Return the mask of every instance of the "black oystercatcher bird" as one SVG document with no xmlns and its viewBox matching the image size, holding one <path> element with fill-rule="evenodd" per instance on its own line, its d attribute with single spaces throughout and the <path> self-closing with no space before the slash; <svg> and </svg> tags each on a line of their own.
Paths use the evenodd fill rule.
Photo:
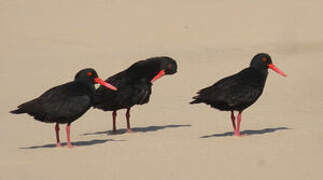
<svg viewBox="0 0 323 180">
<path fill-rule="evenodd" d="M 243 70 L 238 73 L 220 80 L 211 86 L 203 89 L 199 91 L 197 96 L 193 97 L 191 104 L 204 103 L 212 107 L 222 111 L 231 111 L 231 118 L 235 135 L 240 137 L 240 131 L 241 115 L 243 111 L 254 103 L 261 95 L 263 91 L 266 81 L 268 73 L 268 68 L 272 69 L 283 76 L 287 76 L 273 64 L 270 55 L 263 53 L 261 53 L 254 56 L 249 67 Z M 235 121 L 234 110 L 239 112 L 237 119 L 237 127 Z"/>
<path fill-rule="evenodd" d="M 169 57 L 155 57 L 139 61 L 134 64 L 127 69 L 112 76 L 107 79 L 106 82 L 109 82 L 115 85 L 118 89 L 118 91 L 112 91 L 103 87 L 99 87 L 96 92 L 97 92 L 95 100 L 94 107 L 100 109 L 104 111 L 113 111 L 112 115 L 113 121 L 113 133 L 116 133 L 116 122 L 117 110 L 123 109 L 127 109 L 126 115 L 127 123 L 127 132 L 132 132 L 130 125 L 130 109 L 135 105 L 142 105 L 148 103 L 150 98 L 151 92 L 152 83 L 163 76 L 168 74 L 172 74 L 176 73 L 177 69 L 176 61 Z"/>
<path fill-rule="evenodd" d="M 39 97 L 18 106 L 19 108 L 10 112 L 14 114 L 19 114 L 26 113 L 34 117 L 36 120 L 47 123 L 56 123 L 55 130 L 56 133 L 57 147 L 61 146 L 59 135 L 59 124 L 67 124 L 66 129 L 68 147 L 71 148 L 72 146 L 70 139 L 70 127 L 71 123 L 83 115 L 91 106 L 93 102 L 95 92 L 95 88 L 94 84 L 97 83 L 114 91 L 117 90 L 115 87 L 105 82 L 99 78 L 95 70 L 90 68 L 88 69 L 84 69 L 78 72 L 75 77 L 74 81 L 61 85 L 55 87 L 50 89 L 43 94 Z"/>
</svg>

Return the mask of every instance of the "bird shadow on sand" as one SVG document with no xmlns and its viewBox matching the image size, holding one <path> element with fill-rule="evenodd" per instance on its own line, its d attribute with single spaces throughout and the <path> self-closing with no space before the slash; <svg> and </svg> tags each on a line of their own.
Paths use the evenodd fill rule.
<svg viewBox="0 0 323 180">
<path fill-rule="evenodd" d="M 139 127 L 132 128 L 133 132 L 144 132 L 142 133 L 156 131 L 165 129 L 170 128 L 188 127 L 191 127 L 190 123 L 185 125 L 173 125 L 157 126 Z M 109 131 L 101 131 L 90 133 L 86 133 L 82 134 L 83 136 L 94 135 L 107 134 L 114 135 L 113 131 L 111 130 L 107 130 Z M 127 130 L 125 129 L 119 129 L 116 134 L 123 134 L 127 132 Z"/>
<path fill-rule="evenodd" d="M 249 135 L 247 136 L 254 135 L 260 135 L 269 133 L 273 133 L 277 131 L 287 130 L 291 128 L 285 127 L 278 127 L 276 128 L 269 128 L 257 130 L 245 130 L 240 132 L 242 136 L 243 135 Z M 225 132 L 227 133 L 223 133 L 210 135 L 200 137 L 200 138 L 204 138 L 219 137 L 223 137 L 232 136 L 235 134 L 232 132 Z"/>
<path fill-rule="evenodd" d="M 107 143 L 105 142 L 112 141 L 124 141 L 122 140 L 105 139 L 104 140 L 94 139 L 95 140 L 83 141 L 72 142 L 72 145 L 79 147 L 85 146 L 89 146 L 93 145 Z M 20 147 L 20 149 L 34 149 L 51 148 L 56 148 L 56 144 L 47 144 L 45 145 L 34 146 L 26 147 Z M 67 143 L 62 143 L 62 146 L 65 147 L 67 146 Z"/>
</svg>

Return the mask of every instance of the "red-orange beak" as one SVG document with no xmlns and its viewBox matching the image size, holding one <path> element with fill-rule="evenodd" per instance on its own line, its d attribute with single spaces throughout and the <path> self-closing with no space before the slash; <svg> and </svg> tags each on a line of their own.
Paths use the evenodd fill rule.
<svg viewBox="0 0 323 180">
<path fill-rule="evenodd" d="M 165 70 L 161 70 L 151 81 L 151 83 L 152 83 L 158 79 L 165 75 Z"/>
<path fill-rule="evenodd" d="M 287 75 L 276 67 L 276 66 L 272 64 L 268 64 L 268 68 L 272 69 L 273 70 L 283 76 L 286 77 Z"/>
<path fill-rule="evenodd" d="M 108 83 L 97 77 L 97 78 L 94 79 L 95 82 L 112 90 L 117 91 L 117 88 L 114 86 Z"/>
</svg>

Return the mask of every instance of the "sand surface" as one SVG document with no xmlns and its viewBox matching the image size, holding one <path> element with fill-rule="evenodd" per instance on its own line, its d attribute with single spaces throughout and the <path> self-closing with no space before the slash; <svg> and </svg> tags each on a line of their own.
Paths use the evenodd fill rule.
<svg viewBox="0 0 323 180">
<path fill-rule="evenodd" d="M 0 0 L 0 78 L 1 82 L 0 107 L 1 122 L 0 131 L 0 180 L 51 180 L 66 179 L 75 180 L 102 179 L 119 180 L 128 179 L 143 180 L 147 179 L 162 180 L 170 179 L 179 180 L 215 179 L 222 180 L 249 179 L 262 180 L 288 179 L 299 180 L 322 179 L 323 142 L 322 99 L 323 78 L 322 74 L 323 58 L 323 0 L 284 0 L 259 1 L 205 0 L 200 1 L 186 0 L 141 1 L 127 0 Z M 118 124 L 121 134 L 117 135 L 108 134 L 112 127 L 111 113 L 92 109 L 72 125 L 72 141 L 80 147 L 73 149 L 54 147 L 55 139 L 54 125 L 37 122 L 27 115 L 15 116 L 7 113 L 21 103 L 38 96 L 46 90 L 56 85 L 71 81 L 78 70 L 88 67 L 94 67 L 103 79 L 122 70 L 138 60 L 160 55 L 166 55 L 175 58 L 179 65 L 177 74 L 160 79 L 154 85 L 150 103 L 143 106 L 136 106 L 132 111 L 132 126 L 137 133 L 125 134 L 125 111 L 119 111 Z M 223 77 L 234 73 L 248 66 L 251 58 L 258 52 L 266 52 L 271 55 L 274 63 L 289 75 L 286 79 L 271 71 L 269 75 L 264 93 L 256 104 L 243 113 L 242 130 L 250 136 L 239 138 L 231 136 L 232 130 L 229 113 L 214 110 L 204 105 L 189 105 L 188 103 L 197 90 L 213 83 Z M 66 142 L 66 135 L 62 125 L 61 139 Z"/>
</svg>

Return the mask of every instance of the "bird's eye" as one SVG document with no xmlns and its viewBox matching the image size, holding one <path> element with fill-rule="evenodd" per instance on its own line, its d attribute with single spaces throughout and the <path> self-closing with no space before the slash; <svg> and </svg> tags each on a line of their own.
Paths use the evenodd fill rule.
<svg viewBox="0 0 323 180">
<path fill-rule="evenodd" d="M 267 62 L 267 58 L 265 57 L 263 57 L 262 60 L 263 62 Z"/>
<path fill-rule="evenodd" d="M 88 76 L 92 76 L 92 72 L 88 72 Z"/>
<path fill-rule="evenodd" d="M 172 66 L 171 64 L 168 64 L 168 69 L 170 70 Z"/>
</svg>

